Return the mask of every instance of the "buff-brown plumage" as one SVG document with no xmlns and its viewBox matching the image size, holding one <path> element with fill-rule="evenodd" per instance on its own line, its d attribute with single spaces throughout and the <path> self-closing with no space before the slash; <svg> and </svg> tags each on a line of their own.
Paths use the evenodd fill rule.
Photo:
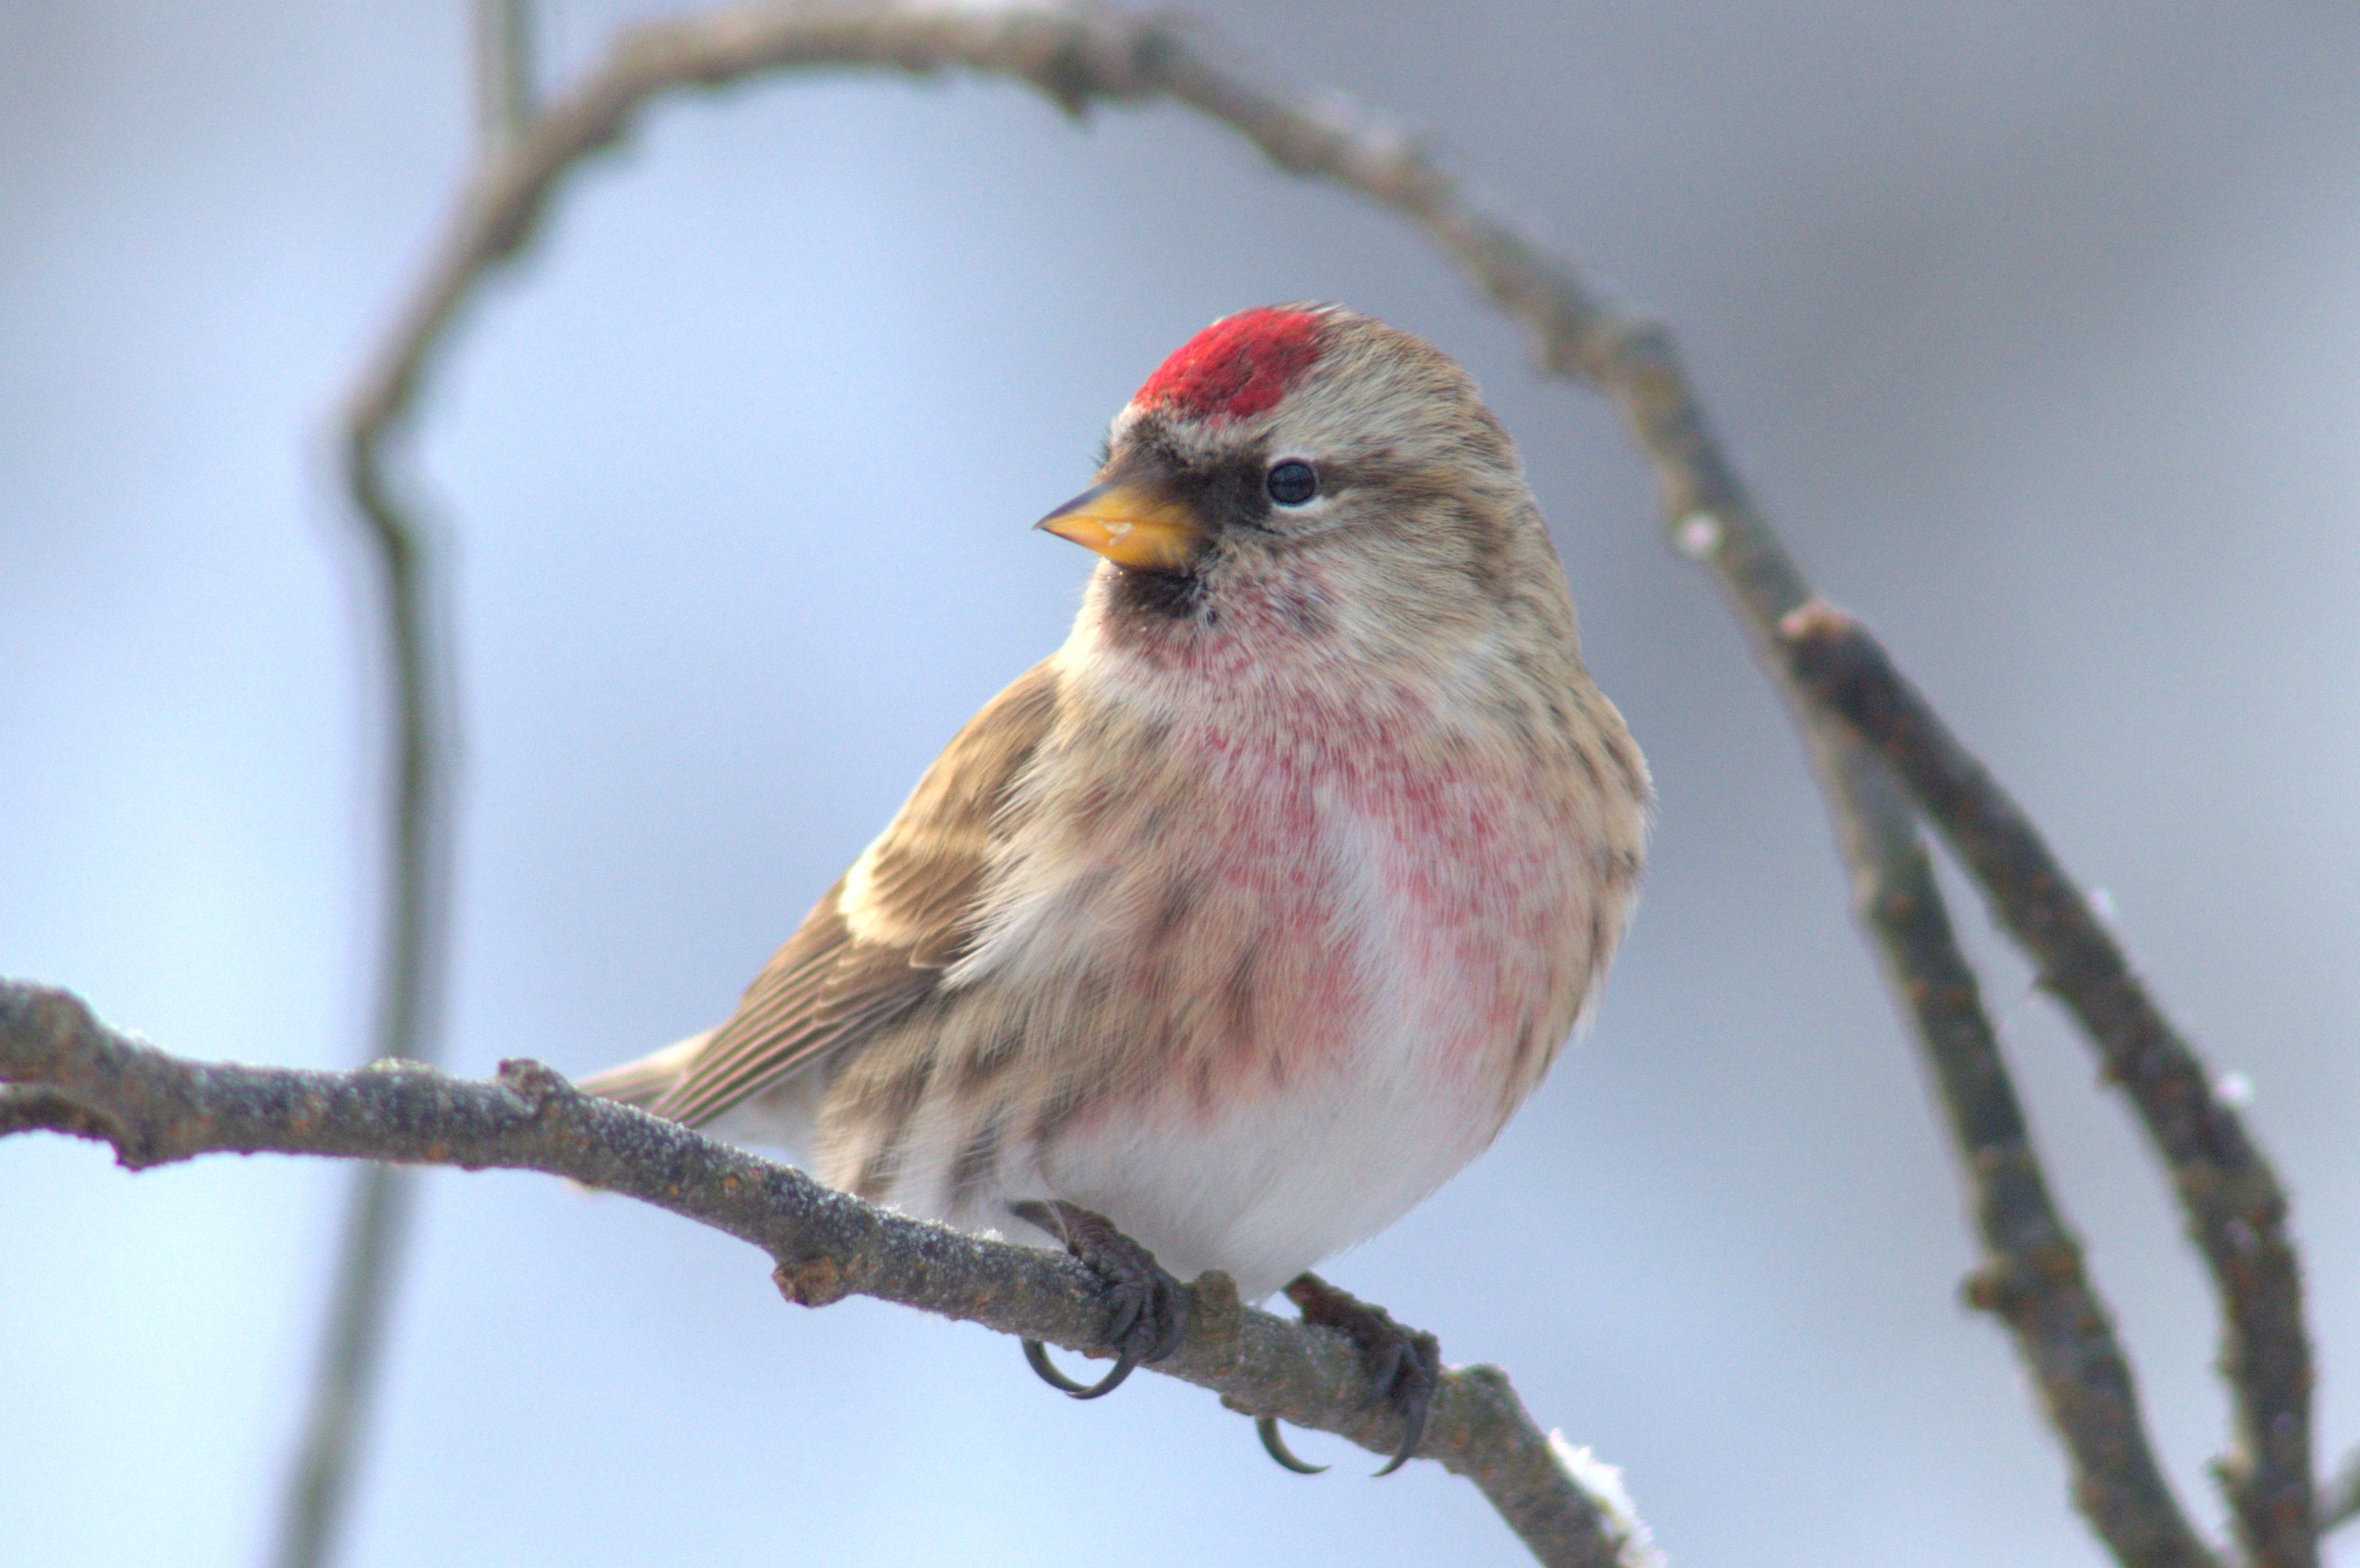
<svg viewBox="0 0 2360 1568">
<path fill-rule="evenodd" d="M 1175 355 L 1116 421 L 1103 485 L 1185 518 L 1185 561 L 1148 570 L 1102 563 L 1066 645 L 986 706 L 930 768 L 907 803 L 763 971 L 725 1025 L 590 1085 L 682 1119 L 801 1144 L 824 1180 L 956 1224 L 1018 1232 L 1011 1202 L 1052 1197 L 1103 1214 L 1184 1275 L 1220 1266 L 1254 1297 L 1393 1220 L 1483 1148 L 1536 1083 L 1595 996 L 1636 892 L 1649 785 L 1636 746 L 1583 669 L 1563 575 L 1505 434 L 1456 365 L 1416 339 L 1338 308 L 1293 308 L 1229 318 Z M 1317 497 L 1282 505 L 1273 467 L 1294 460 L 1317 472 Z"/>
</svg>

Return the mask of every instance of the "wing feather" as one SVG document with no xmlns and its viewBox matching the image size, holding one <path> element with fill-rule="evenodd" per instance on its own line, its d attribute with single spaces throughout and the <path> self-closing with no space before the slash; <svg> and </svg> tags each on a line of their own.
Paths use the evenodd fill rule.
<svg viewBox="0 0 2360 1568">
<path fill-rule="evenodd" d="M 693 1126 L 703 1123 L 812 1065 L 856 1049 L 934 995 L 947 968 L 967 950 L 990 868 L 990 854 L 1019 779 L 1054 721 L 1058 678 L 1046 662 L 1020 678 L 978 713 L 931 767 L 892 822 L 819 903 L 749 986 L 734 1015 L 696 1051 L 670 1090 L 650 1108 Z"/>
</svg>

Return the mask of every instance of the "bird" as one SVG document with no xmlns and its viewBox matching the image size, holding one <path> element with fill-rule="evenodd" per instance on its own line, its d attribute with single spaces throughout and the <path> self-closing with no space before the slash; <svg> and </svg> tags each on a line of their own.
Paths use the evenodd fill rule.
<svg viewBox="0 0 2360 1568">
<path fill-rule="evenodd" d="M 1654 796 L 1646 764 L 1620 714 L 1586 672 L 1566 576 L 1508 433 L 1462 367 L 1424 340 L 1342 306 L 1302 303 L 1243 310 L 1200 330 L 1159 365 L 1112 420 L 1091 485 L 1035 525 L 1098 555 L 1067 640 L 978 711 L 716 1028 L 584 1083 L 590 1091 L 728 1138 L 787 1147 L 825 1182 L 907 1213 L 1073 1253 L 1107 1282 L 1111 1375 L 1088 1387 L 1065 1377 L 1028 1341 L 1033 1368 L 1068 1393 L 1093 1398 L 1172 1350 L 1185 1327 L 1185 1278 L 1220 1269 L 1249 1302 L 1284 1289 L 1306 1318 L 1349 1335 L 1404 1429 L 1387 1474 L 1415 1453 L 1440 1371 L 1437 1345 L 1309 1271 L 1398 1219 L 1487 1148 L 1591 1011 L 1637 896 Z M 1296 1462 L 1265 1418 L 1263 1445 L 1292 1469 Z"/>
</svg>

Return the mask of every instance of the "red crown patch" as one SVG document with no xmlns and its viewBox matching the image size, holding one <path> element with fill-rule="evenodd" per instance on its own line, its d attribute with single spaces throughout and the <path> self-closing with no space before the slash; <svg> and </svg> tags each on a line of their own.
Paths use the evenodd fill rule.
<svg viewBox="0 0 2360 1568">
<path fill-rule="evenodd" d="M 1196 419 L 1217 423 L 1249 418 L 1273 408 L 1320 356 L 1320 317 L 1307 311 L 1259 308 L 1234 314 L 1205 329 L 1171 354 L 1134 396 L 1137 406 L 1173 408 Z"/>
</svg>

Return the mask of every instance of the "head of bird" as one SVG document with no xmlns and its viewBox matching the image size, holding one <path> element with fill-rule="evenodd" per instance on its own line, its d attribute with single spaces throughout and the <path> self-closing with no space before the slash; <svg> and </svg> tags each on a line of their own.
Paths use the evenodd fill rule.
<svg viewBox="0 0 2360 1568">
<path fill-rule="evenodd" d="M 1535 631 L 1571 643 L 1571 614 L 1559 567 L 1507 434 L 1461 368 L 1422 340 L 1339 306 L 1297 305 L 1251 310 L 1213 323 L 1171 355 L 1115 418 L 1096 483 L 1038 525 L 1105 558 L 1084 607 L 1084 627 L 1107 643 L 1149 652 L 1224 642 L 1252 656 L 1432 665 L 1498 630 L 1502 616 L 1539 617 Z"/>
</svg>

